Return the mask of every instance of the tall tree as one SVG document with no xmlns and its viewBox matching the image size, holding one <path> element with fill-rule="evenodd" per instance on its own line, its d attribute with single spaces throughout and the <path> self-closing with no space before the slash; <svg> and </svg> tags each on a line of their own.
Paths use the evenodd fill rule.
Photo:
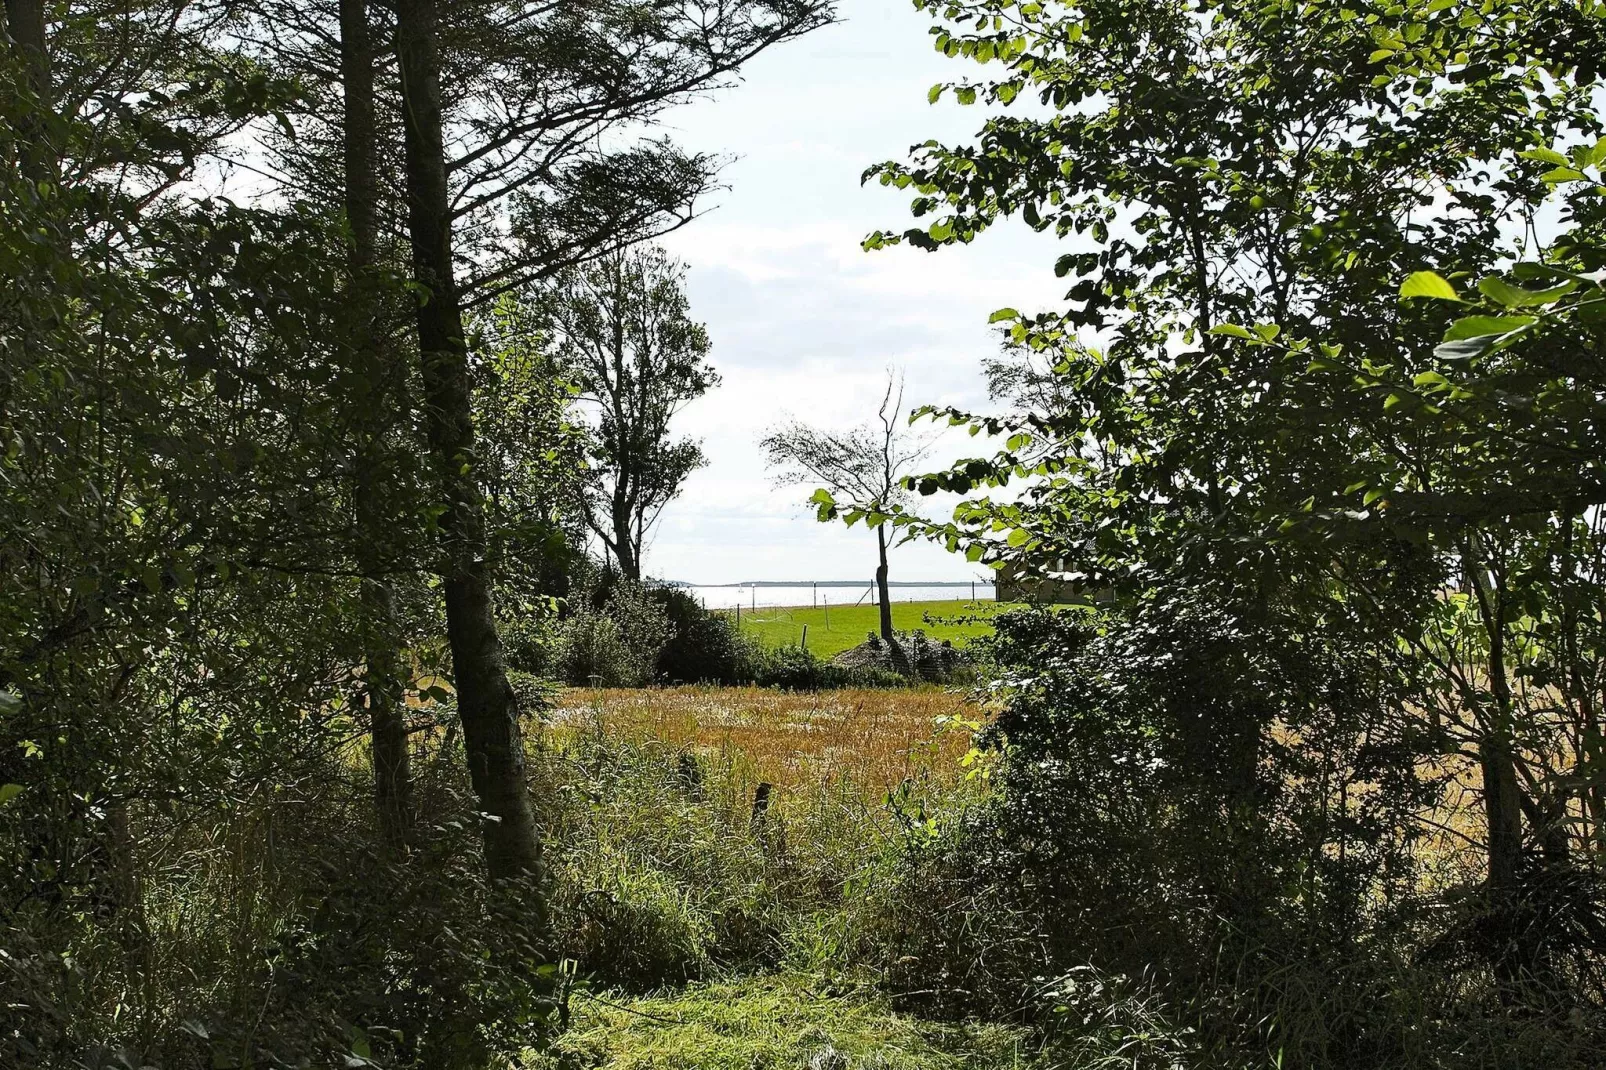
<svg viewBox="0 0 1606 1070">
<path fill-rule="evenodd" d="M 888 585 L 889 517 L 910 498 L 904 483 L 929 452 L 929 442 L 911 433 L 903 414 L 903 380 L 889 368 L 886 387 L 874 422 L 844 433 L 829 432 L 792 420 L 765 436 L 760 442 L 779 483 L 790 485 L 814 483 L 819 487 L 814 494 L 821 520 L 844 519 L 849 526 L 864 518 L 876 533 L 878 556 L 875 575 L 880 611 L 880 636 L 890 644 L 894 639 Z"/>
<path fill-rule="evenodd" d="M 396 42 L 403 96 L 408 224 L 415 278 L 424 290 L 417 305 L 416 320 L 428 434 L 445 508 L 439 521 L 444 538 L 443 578 L 449 641 L 471 780 L 488 816 L 483 829 L 487 867 L 494 879 L 539 872 L 540 842 L 525 781 L 525 761 L 515 698 L 508 680 L 495 619 L 484 510 L 475 468 L 470 369 L 453 259 L 451 198 L 443 136 L 439 18 L 434 0 L 403 0 L 396 8 Z"/>
<path fill-rule="evenodd" d="M 1032 317 L 1000 309 L 1014 343 L 1045 354 L 1065 385 L 1046 409 L 1004 419 L 949 416 L 1009 436 L 1007 449 L 921 482 L 924 489 L 961 491 L 1025 480 L 1026 495 L 974 501 L 928 532 L 978 556 L 1059 558 L 1134 599 L 1160 584 L 1215 580 L 1236 599 L 1308 619 L 1356 614 L 1441 674 L 1434 727 L 1482 767 L 1488 832 L 1486 888 L 1498 911 L 1514 897 L 1524 865 L 1524 817 L 1560 786 L 1525 757 L 1568 750 L 1575 714 L 1518 722 L 1513 655 L 1539 646 L 1519 635 L 1539 593 L 1518 593 L 1538 575 L 1568 576 L 1600 481 L 1561 436 L 1518 434 L 1496 449 L 1474 410 L 1427 428 L 1408 417 L 1418 402 L 1447 413 L 1453 363 L 1481 350 L 1455 346 L 1430 359 L 1442 324 L 1396 301 L 1396 283 L 1426 262 L 1489 274 L 1539 231 L 1549 168 L 1577 171 L 1551 144 L 1599 136 L 1597 61 L 1602 23 L 1594 6 L 1543 1 L 1491 6 L 1409 3 L 1358 20 L 1353 11 L 1287 4 L 1090 2 L 1034 5 L 918 3 L 944 18 L 937 43 L 948 55 L 1000 66 L 997 78 L 938 90 L 1004 108 L 1034 92 L 1047 111 L 992 116 L 973 146 L 920 146 L 910 164 L 885 164 L 866 176 L 920 191 L 913 208 L 932 224 L 867 240 L 871 247 L 902 241 L 932 249 L 967 240 L 1009 215 L 1084 244 L 1058 258 L 1057 271 L 1073 278 L 1067 310 Z M 1553 352 L 1503 383 L 1521 397 L 1577 399 L 1593 388 L 1586 364 Z M 1575 271 L 1594 255 L 1562 241 L 1547 253 Z M 1468 333 L 1518 329 L 1514 321 L 1484 320 Z M 1479 159 L 1510 162 L 1492 172 Z"/>
<path fill-rule="evenodd" d="M 711 345 L 705 327 L 691 320 L 684 288 L 685 267 L 656 247 L 615 253 L 563 276 L 551 302 L 562 362 L 583 400 L 594 408 L 595 425 L 590 452 L 593 478 L 582 495 L 588 528 L 602 540 L 625 579 L 641 579 L 644 541 L 665 508 L 680 492 L 688 476 L 707 461 L 697 441 L 671 437 L 670 421 L 688 404 L 719 384 L 719 377 L 706 360 Z"/>
<path fill-rule="evenodd" d="M 387 515 L 384 493 L 389 417 L 395 411 L 398 375 L 380 300 L 379 217 L 381 189 L 376 119 L 375 72 L 376 53 L 366 0 L 339 0 L 340 64 L 343 99 L 344 210 L 350 233 L 347 268 L 356 370 L 354 408 L 363 415 L 355 465 L 354 492 L 357 517 L 357 554 L 363 575 L 363 692 L 370 720 L 376 803 L 383 837 L 393 845 L 404 845 L 411 835 L 412 813 L 408 742 L 397 613 L 382 548 L 399 518 Z"/>
</svg>

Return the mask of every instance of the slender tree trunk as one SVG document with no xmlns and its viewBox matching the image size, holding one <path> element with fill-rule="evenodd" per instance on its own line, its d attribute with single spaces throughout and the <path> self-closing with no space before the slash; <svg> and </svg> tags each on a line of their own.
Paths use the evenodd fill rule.
<svg viewBox="0 0 1606 1070">
<path fill-rule="evenodd" d="M 390 522 L 383 504 L 385 424 L 395 399 L 394 373 L 380 319 L 376 280 L 379 183 L 374 91 L 374 55 L 366 0 L 340 0 L 341 62 L 345 107 L 343 137 L 345 172 L 345 208 L 351 232 L 349 259 L 351 314 L 356 318 L 355 347 L 361 385 L 354 401 L 362 415 L 355 487 L 359 563 L 364 575 L 361 606 L 365 671 L 364 695 L 370 719 L 376 808 L 383 840 L 392 847 L 404 847 L 412 836 L 413 814 L 399 638 L 393 592 L 386 579 L 382 550 Z"/>
<path fill-rule="evenodd" d="M 880 605 L 880 632 L 882 639 L 891 644 L 894 639 L 888 581 L 888 553 L 885 526 L 876 528 L 878 541 L 879 563 L 876 572 L 876 580 Z"/>
<path fill-rule="evenodd" d="M 1491 589 L 1479 560 L 1469 552 L 1473 584 L 1488 642 L 1488 678 L 1495 705 L 1479 747 L 1489 845 L 1488 885 L 1495 899 L 1508 900 L 1517 894 L 1522 858 L 1522 792 L 1516 770 L 1512 731 L 1512 705 L 1504 653 L 1504 612 L 1499 593 Z"/>
<path fill-rule="evenodd" d="M 1487 882 L 1490 890 L 1497 899 L 1508 900 L 1517 894 L 1522 858 L 1522 797 L 1515 766 L 1515 759 L 1509 733 L 1498 727 L 1484 734 L 1479 746 L 1480 767 L 1482 774 L 1485 813 L 1488 827 L 1489 852 Z"/>
<path fill-rule="evenodd" d="M 632 520 L 632 511 L 627 502 L 617 502 L 614 507 L 611 516 L 614 535 L 615 551 L 620 573 L 623 578 L 639 582 L 641 573 L 639 549 L 639 544 L 634 537 L 634 528 Z"/>
<path fill-rule="evenodd" d="M 20 168 L 25 177 L 35 182 L 45 181 L 54 175 L 55 154 L 48 142 L 49 112 L 53 105 L 50 63 L 47 43 L 44 0 L 5 0 L 6 33 L 24 68 L 28 91 L 33 98 L 32 104 L 20 125 Z"/>
<path fill-rule="evenodd" d="M 472 784 L 487 817 L 483 830 L 486 865 L 493 880 L 540 872 L 540 843 L 528 794 L 516 702 L 507 676 L 494 616 L 484 512 L 476 479 L 470 379 L 460 305 L 453 272 L 451 222 L 443 134 L 437 6 L 436 0 L 399 0 L 396 6 L 396 41 L 402 87 L 409 225 L 415 275 L 429 295 L 418 304 L 416 317 L 429 441 L 445 499 L 441 523 L 445 537 L 444 593 L 459 709 Z"/>
</svg>

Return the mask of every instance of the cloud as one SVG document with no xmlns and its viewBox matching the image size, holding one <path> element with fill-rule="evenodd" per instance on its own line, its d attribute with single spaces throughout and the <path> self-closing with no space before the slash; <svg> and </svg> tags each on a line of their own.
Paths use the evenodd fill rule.
<svg viewBox="0 0 1606 1070">
<path fill-rule="evenodd" d="M 664 241 L 669 250 L 690 264 L 688 291 L 694 316 L 708 324 L 723 385 L 685 411 L 677 429 L 703 439 L 711 464 L 691 477 L 681 497 L 668 508 L 646 557 L 650 571 L 669 578 L 717 583 L 749 579 L 836 579 L 870 574 L 875 543 L 863 530 L 818 524 L 804 504 L 810 488 L 773 488 L 756 444 L 763 432 L 788 415 L 840 430 L 873 417 L 889 363 L 905 370 L 907 403 L 987 407 L 980 361 L 998 346 L 987 316 L 1003 305 L 1027 310 L 1059 305 L 1065 285 L 1050 270 L 1059 249 L 1053 240 L 1018 225 L 1001 226 L 969 245 L 929 254 L 908 247 L 865 253 L 859 243 L 873 229 L 909 226 L 907 193 L 859 184 L 863 168 L 930 137 L 959 141 L 985 119 L 980 109 L 930 108 L 924 98 L 932 82 L 964 72 L 933 54 L 921 16 L 872 0 L 844 4 L 845 22 L 763 56 L 746 73 L 746 84 L 669 116 L 666 129 L 693 149 L 734 155 L 720 206 Z M 893 571 L 911 579 L 969 579 L 976 567 L 928 545 L 899 549 Z M 978 451 L 976 442 L 960 438 L 933 455 L 933 462 Z"/>
</svg>

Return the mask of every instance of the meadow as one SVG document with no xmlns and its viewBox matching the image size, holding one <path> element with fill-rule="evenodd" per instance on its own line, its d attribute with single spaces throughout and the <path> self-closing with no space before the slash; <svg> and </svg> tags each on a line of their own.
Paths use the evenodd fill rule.
<svg viewBox="0 0 1606 1070">
<path fill-rule="evenodd" d="M 741 630 L 771 647 L 800 646 L 806 641 L 807 650 L 825 659 L 864 642 L 868 635 L 879 631 L 879 606 L 868 604 L 783 607 L 763 607 L 740 611 Z M 959 599 L 951 600 L 892 602 L 893 627 L 900 632 L 924 630 L 931 639 L 963 646 L 971 640 L 992 633 L 991 618 L 1012 608 L 1014 604 Z"/>
<path fill-rule="evenodd" d="M 683 1068 L 872 1067 L 888 1070 L 999 1070 L 1053 1066 L 1024 1029 L 1000 1024 L 935 1022 L 903 1011 L 880 980 L 881 954 L 867 951 L 887 942 L 887 894 L 910 831 L 909 813 L 928 803 L 957 804 L 982 786 L 967 760 L 976 709 L 963 695 L 934 688 L 844 690 L 804 694 L 757 688 L 682 687 L 650 689 L 569 689 L 555 698 L 532 745 L 532 759 L 587 802 L 558 820 L 550 834 L 562 904 L 581 916 L 565 926 L 579 981 L 571 998 L 571 1026 L 552 1053 L 527 1056 L 533 1066 L 652 1070 Z M 759 784 L 770 784 L 772 805 L 760 819 L 750 809 Z M 606 916 L 586 917 L 606 897 Z"/>
</svg>

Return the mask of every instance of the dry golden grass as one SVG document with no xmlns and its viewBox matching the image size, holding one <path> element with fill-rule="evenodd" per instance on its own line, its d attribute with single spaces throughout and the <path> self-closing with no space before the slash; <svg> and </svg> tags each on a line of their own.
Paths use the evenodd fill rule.
<svg viewBox="0 0 1606 1070">
<path fill-rule="evenodd" d="M 767 781 L 782 791 L 796 790 L 830 781 L 848 782 L 867 798 L 878 798 L 908 776 L 953 781 L 963 774 L 958 760 L 970 749 L 971 735 L 960 722 L 977 718 L 977 710 L 961 695 L 934 689 L 853 689 L 808 693 L 785 692 L 759 688 L 681 687 L 644 689 L 573 689 L 565 691 L 546 714 L 550 732 L 597 730 L 610 737 L 633 742 L 656 740 L 669 746 L 719 757 L 728 764 L 739 764 L 752 781 Z"/>
</svg>

